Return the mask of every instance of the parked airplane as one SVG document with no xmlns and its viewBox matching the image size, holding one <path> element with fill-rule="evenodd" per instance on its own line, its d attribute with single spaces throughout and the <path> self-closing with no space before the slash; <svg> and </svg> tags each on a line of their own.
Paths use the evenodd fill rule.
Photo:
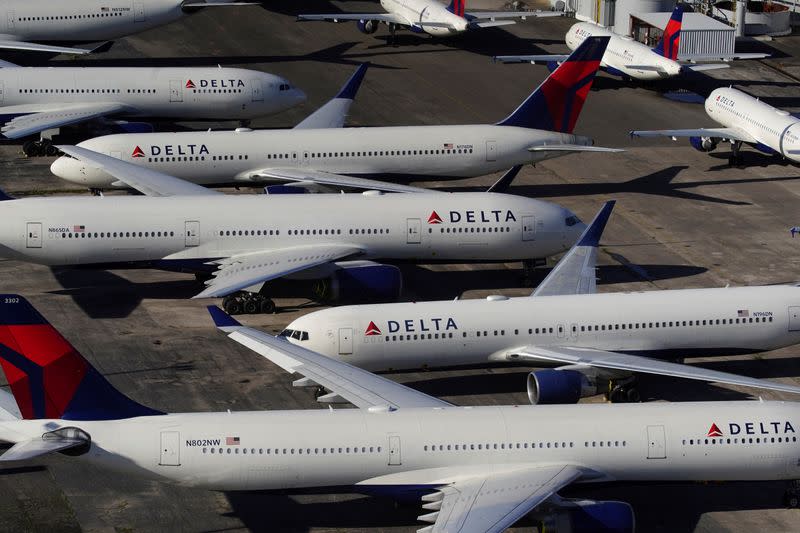
<svg viewBox="0 0 800 533">
<path fill-rule="evenodd" d="M 589 22 L 575 23 L 565 35 L 566 45 L 573 51 L 587 38 L 593 36 L 606 36 L 610 38 L 610 42 L 603 57 L 601 68 L 612 75 L 644 81 L 651 81 L 680 75 L 688 71 L 698 72 L 730 67 L 727 63 L 718 64 L 687 64 L 678 60 L 679 44 L 683 13 L 683 9 L 679 3 L 673 12 L 661 39 L 654 49 L 629 37 L 617 34 L 608 29 Z M 563 61 L 567 56 L 563 55 L 523 55 L 519 56 L 495 56 L 495 60 L 510 63 L 526 62 L 535 63 L 555 63 Z M 754 59 L 768 57 L 768 54 L 750 53 L 720 58 L 726 61 L 734 59 Z"/>
<path fill-rule="evenodd" d="M 576 403 L 580 398 L 605 392 L 613 402 L 638 401 L 639 393 L 631 373 L 647 373 L 799 393 L 800 387 L 668 362 L 659 359 L 760 352 L 800 343 L 800 289 L 797 285 L 596 294 L 595 274 L 597 247 L 614 202 L 608 202 L 573 247 L 528 298 L 493 296 L 484 299 L 336 307 L 311 313 L 294 320 L 280 335 L 303 347 L 372 371 L 379 371 L 498 363 L 555 364 L 559 368 L 531 371 L 526 384 L 531 404 Z"/>
<path fill-rule="evenodd" d="M 571 484 L 619 481 L 795 480 L 800 477 L 799 411 L 796 402 L 698 402 L 671 404 L 460 407 L 241 325 L 217 309 L 210 308 L 217 325 L 233 339 L 289 371 L 328 386 L 359 409 L 166 413 L 141 405 L 118 391 L 20 295 L 0 295 L 0 362 L 17 405 L 2 391 L 4 408 L 0 413 L 0 440 L 13 444 L 0 458 L 3 463 L 34 459 L 58 452 L 118 473 L 213 490 L 280 490 L 290 492 L 308 488 L 349 487 L 352 492 L 421 498 L 423 533 L 445 532 L 480 533 L 501 532 L 533 511 L 535 517 L 557 530 L 628 533 L 635 529 L 632 508 L 624 502 L 563 499 L 557 492 Z M 797 485 L 786 488 L 785 504 L 797 507 Z"/>
<path fill-rule="evenodd" d="M 721 141 L 730 143 L 732 151 L 729 162 L 732 166 L 740 163 L 740 150 L 743 143 L 750 145 L 767 154 L 780 156 L 794 163 L 800 163 L 800 118 L 786 111 L 775 108 L 745 93 L 733 88 L 721 88 L 713 90 L 705 102 L 705 109 L 709 117 L 723 126 L 722 128 L 705 128 L 645 131 L 639 130 L 630 132 L 632 137 L 670 137 L 675 140 L 679 137 L 688 137 L 692 146 L 699 151 L 712 152 Z"/>
<path fill-rule="evenodd" d="M 320 297 L 396 298 L 402 282 L 398 268 L 374 263 L 373 259 L 434 262 L 495 261 L 531 261 L 567 250 L 585 227 L 574 214 L 560 206 L 524 197 L 491 193 L 443 193 L 399 185 L 397 190 L 418 193 L 386 195 L 373 191 L 362 194 L 310 195 L 226 195 L 167 175 L 77 147 L 60 146 L 62 151 L 108 172 L 148 197 L 119 195 L 103 197 L 42 197 L 0 201 L 3 223 L 0 227 L 0 257 L 48 265 L 91 265 L 102 267 L 127 264 L 208 275 L 207 288 L 195 297 L 231 296 L 223 304 L 231 313 L 275 310 L 264 282 L 286 276 L 329 282 Z"/>
<path fill-rule="evenodd" d="M 531 11 L 488 11 L 466 12 L 466 0 L 454 0 L 447 6 L 435 0 L 379 0 L 386 13 L 347 13 L 298 15 L 298 21 L 327 21 L 332 22 L 357 21 L 358 30 L 365 34 L 372 34 L 376 32 L 380 23 L 387 24 L 393 39 L 398 28 L 407 28 L 416 33 L 424 33 L 439 37 L 462 33 L 468 30 L 516 24 L 513 19 L 525 20 L 529 17 L 543 17 L 562 16 L 557 12 Z"/>
<path fill-rule="evenodd" d="M 363 181 L 375 177 L 422 177 L 453 178 L 477 176 L 500 171 L 516 165 L 536 162 L 574 152 L 617 151 L 592 146 L 592 139 L 571 134 L 590 88 L 608 38 L 589 38 L 507 118 L 495 125 L 376 127 L 337 130 L 320 129 L 132 134 L 101 137 L 80 143 L 82 147 L 203 185 L 239 184 L 261 184 L 265 181 L 299 182 L 303 185 L 368 188 L 386 190 L 386 184 L 375 180 Z M 70 158 L 61 158 L 52 165 L 53 173 L 67 180 L 95 189 L 113 187 L 117 181 L 106 172 Z"/>
<path fill-rule="evenodd" d="M 23 68 L 0 60 L 0 122 L 4 137 L 16 139 L 47 131 L 47 135 L 39 141 L 29 141 L 22 147 L 26 155 L 56 155 L 57 151 L 50 140 L 61 127 L 82 123 L 91 122 L 122 131 L 141 131 L 143 124 L 114 120 L 119 117 L 130 118 L 161 118 L 221 120 L 247 120 L 285 110 L 305 101 L 306 95 L 281 77 L 257 71 L 233 68 L 172 67 L 168 68 L 44 67 Z"/>
<path fill-rule="evenodd" d="M 76 54 L 84 54 L 105 48 L 108 43 L 94 50 L 59 46 L 45 43 L 83 43 L 109 40 L 140 32 L 175 21 L 186 15 L 207 7 L 241 5 L 252 5 L 256 3 L 224 0 L 73 0 L 67 2 L 54 2 L 50 0 L 5 0 L 0 8 L 0 19 L 6 23 L 0 25 L 0 49 Z"/>
</svg>

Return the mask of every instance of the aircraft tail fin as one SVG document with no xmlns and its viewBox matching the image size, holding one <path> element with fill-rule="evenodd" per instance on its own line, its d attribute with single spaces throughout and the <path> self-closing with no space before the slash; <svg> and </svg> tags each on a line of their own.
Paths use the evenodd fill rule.
<svg viewBox="0 0 800 533">
<path fill-rule="evenodd" d="M 674 9 L 665 29 L 662 37 L 653 51 L 658 54 L 669 59 L 677 60 L 680 39 L 680 35 L 684 10 L 682 5 L 679 2 Z"/>
<path fill-rule="evenodd" d="M 497 125 L 512 126 L 546 130 L 564 133 L 572 133 L 584 103 L 586 99 L 610 39 L 608 36 L 593 36 L 585 39 L 581 45 L 562 63 L 555 70 L 514 112 Z"/>
<path fill-rule="evenodd" d="M 164 414 L 141 405 L 119 392 L 23 297 L 15 294 L 1 294 L 0 299 L 0 364 L 23 419 L 108 420 Z"/>
<path fill-rule="evenodd" d="M 450 4 L 448 5 L 446 9 L 457 16 L 464 17 L 465 15 L 466 4 L 466 0 L 451 0 Z"/>
<path fill-rule="evenodd" d="M 4 191 L 0 190 L 0 201 L 14 200 L 15 198 L 5 193 Z"/>
</svg>

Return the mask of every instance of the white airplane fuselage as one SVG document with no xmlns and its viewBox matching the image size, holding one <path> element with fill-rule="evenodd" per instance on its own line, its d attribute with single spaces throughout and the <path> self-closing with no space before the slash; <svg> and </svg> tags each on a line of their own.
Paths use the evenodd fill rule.
<svg viewBox="0 0 800 533">
<path fill-rule="evenodd" d="M 54 2 L 46 0 L 6 0 L 0 9 L 0 36 L 20 41 L 61 42 L 87 42 L 113 39 L 140 32 L 172 22 L 188 14 L 182 9 L 180 0 L 74 0 L 67 2 Z"/>
<path fill-rule="evenodd" d="M 570 144 L 591 145 L 591 140 L 581 136 L 518 127 L 487 125 L 419 126 L 330 129 L 197 132 L 109 135 L 82 142 L 79 146 L 203 185 L 234 183 L 258 183 L 270 180 L 257 175 L 260 169 L 305 169 L 364 177 L 441 178 L 473 177 L 505 170 L 513 166 L 535 162 L 565 154 L 565 152 L 529 152 L 529 147 L 547 144 Z M 61 158 L 50 167 L 54 174 L 69 181 L 92 188 L 106 188 L 118 181 L 104 171 L 71 158 Z"/>
<path fill-rule="evenodd" d="M 57 67 L 53 68 L 21 67 L 0 69 L 0 103 L 2 115 L 6 117 L 26 114 L 33 111 L 47 111 L 47 104 L 52 104 L 53 110 L 62 109 L 65 104 L 96 103 L 108 102 L 129 105 L 131 109 L 123 116 L 222 120 L 249 119 L 279 112 L 301 103 L 305 100 L 305 95 L 281 77 L 257 71 L 233 68 L 184 68 L 178 67 L 154 68 Z"/>
<path fill-rule="evenodd" d="M 800 163 L 800 118 L 794 116 L 788 112 L 771 106 L 747 94 L 732 88 L 721 88 L 713 90 L 705 102 L 705 108 L 709 117 L 726 127 L 744 130 L 758 141 L 755 147 L 765 152 L 778 154 L 796 163 Z"/>
<path fill-rule="evenodd" d="M 47 265 L 76 265 L 142 262 L 169 269 L 171 265 L 203 265 L 207 259 L 292 247 L 338 243 L 354 245 L 363 248 L 361 259 L 377 258 L 418 261 L 493 261 L 530 259 L 550 256 L 569 248 L 585 227 L 571 212 L 557 205 L 517 196 L 484 193 L 432 194 L 362 194 L 276 195 L 229 195 L 162 197 L 133 197 L 125 196 L 36 198 L 0 201 L 0 215 L 4 221 L 0 230 L 0 253 L 1 257 Z"/>
<path fill-rule="evenodd" d="M 468 29 L 468 22 L 462 17 L 456 15 L 447 10 L 446 6 L 434 0 L 380 0 L 381 5 L 386 11 L 400 16 L 408 20 L 413 31 L 422 32 L 435 36 L 444 36 L 460 33 Z M 424 24 L 427 23 L 447 24 L 449 27 L 432 26 Z"/>
<path fill-rule="evenodd" d="M 777 286 L 675 290 L 643 292 L 489 299 L 345 306 L 310 313 L 293 321 L 284 333 L 293 342 L 306 348 L 372 371 L 487 364 L 494 362 L 515 362 L 514 355 L 524 346 L 585 348 L 666 357 L 679 357 L 758 352 L 800 343 L 800 286 Z M 292 338 L 291 330 L 306 333 Z"/>
<path fill-rule="evenodd" d="M 612 74 L 626 76 L 639 80 L 648 81 L 662 79 L 680 74 L 682 68 L 679 63 L 670 59 L 659 55 L 647 46 L 631 38 L 619 35 L 605 28 L 591 23 L 581 22 L 573 25 L 566 34 L 565 39 L 567 46 L 574 51 L 587 37 L 596 36 L 609 36 L 610 40 L 602 59 L 601 66 Z M 628 65 L 646 65 L 661 69 L 661 71 L 653 71 L 628 68 Z"/>
<path fill-rule="evenodd" d="M 415 470 L 456 467 L 464 474 L 509 471 L 527 464 L 576 464 L 586 471 L 583 481 L 779 480 L 800 478 L 800 444 L 797 440 L 800 412 L 796 403 L 750 402 L 658 403 L 623 405 L 591 405 L 416 408 L 372 412 L 356 409 L 174 414 L 109 421 L 30 420 L 0 423 L 0 439 L 14 442 L 65 426 L 76 426 L 91 435 L 91 449 L 81 459 L 109 469 L 189 486 L 218 490 L 255 490 L 353 486 L 363 492 L 388 487 L 419 488 L 440 486 L 434 469 L 423 484 Z M 361 483 L 382 476 L 391 477 Z"/>
</svg>

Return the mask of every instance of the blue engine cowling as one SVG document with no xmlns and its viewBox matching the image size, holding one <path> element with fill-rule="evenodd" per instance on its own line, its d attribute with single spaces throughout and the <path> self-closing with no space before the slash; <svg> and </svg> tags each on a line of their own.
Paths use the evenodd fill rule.
<svg viewBox="0 0 800 533">
<path fill-rule="evenodd" d="M 349 302 L 372 302 L 379 301 L 384 302 L 397 300 L 402 290 L 402 274 L 397 266 L 372 263 L 360 264 L 356 263 L 351 265 L 344 265 L 333 272 L 331 276 L 317 284 L 316 295 L 319 300 L 324 301 Z"/>
<path fill-rule="evenodd" d="M 753 145 L 755 148 L 763 153 L 770 155 L 777 155 L 778 153 L 777 151 L 770 147 L 762 143 L 755 143 L 757 144 Z"/>
<path fill-rule="evenodd" d="M 151 123 L 140 122 L 114 121 L 116 122 L 111 123 L 110 128 L 111 133 L 115 134 L 122 133 L 152 133 L 156 130 Z"/>
<path fill-rule="evenodd" d="M 703 152 L 710 152 L 714 150 L 717 146 L 718 140 L 712 138 L 706 137 L 701 137 L 693 136 L 689 138 L 691 146 L 697 150 Z"/>
<path fill-rule="evenodd" d="M 273 195 L 280 194 L 306 194 L 308 191 L 304 188 L 300 187 L 296 187 L 284 185 L 270 185 L 264 187 L 264 193 Z"/>
<path fill-rule="evenodd" d="M 365 34 L 372 34 L 376 32 L 378 28 L 378 21 L 372 20 L 359 20 L 357 23 L 357 27 L 359 31 Z"/>
<path fill-rule="evenodd" d="M 572 370 L 558 370 L 549 369 L 531 372 L 528 376 L 527 383 L 527 391 L 530 403 L 534 405 L 543 404 L 562 404 L 577 403 L 580 398 L 597 394 L 597 387 L 595 383 L 591 382 L 587 376 L 580 372 Z"/>
<path fill-rule="evenodd" d="M 541 520 L 545 530 L 549 533 L 633 533 L 635 528 L 635 517 L 632 507 L 625 502 L 613 501 L 582 501 L 566 500 L 566 505 Z"/>
</svg>

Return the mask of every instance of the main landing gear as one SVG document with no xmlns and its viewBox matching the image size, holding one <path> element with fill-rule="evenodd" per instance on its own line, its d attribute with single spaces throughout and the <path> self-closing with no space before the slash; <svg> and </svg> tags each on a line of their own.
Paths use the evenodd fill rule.
<svg viewBox="0 0 800 533">
<path fill-rule="evenodd" d="M 638 388 L 638 381 L 635 375 L 627 378 L 618 380 L 609 380 L 609 389 L 605 397 L 612 403 L 637 403 L 641 401 L 641 397 Z"/>
<path fill-rule="evenodd" d="M 790 481 L 790 485 L 786 490 L 784 494 L 784 505 L 788 508 L 796 509 L 796 508 L 800 507 L 800 480 L 795 480 L 791 482 Z"/>
<path fill-rule="evenodd" d="M 547 262 L 546 258 L 536 258 L 538 259 L 524 260 L 523 263 L 523 286 L 528 287 L 532 287 L 535 274 L 537 268 L 546 266 Z"/>
<path fill-rule="evenodd" d="M 23 144 L 22 149 L 24 154 L 28 157 L 48 156 L 53 157 L 59 155 L 61 152 L 53 143 L 50 139 L 43 139 L 36 141 L 28 141 Z"/>
<path fill-rule="evenodd" d="M 223 300 L 222 304 L 223 308 L 228 315 L 249 314 L 273 314 L 276 310 L 276 304 L 269 298 L 260 294 L 242 291 L 226 296 Z"/>
<path fill-rule="evenodd" d="M 729 166 L 733 167 L 737 167 L 741 165 L 742 159 L 740 153 L 742 142 L 740 141 L 736 141 L 732 143 L 732 152 L 729 158 Z"/>
</svg>

